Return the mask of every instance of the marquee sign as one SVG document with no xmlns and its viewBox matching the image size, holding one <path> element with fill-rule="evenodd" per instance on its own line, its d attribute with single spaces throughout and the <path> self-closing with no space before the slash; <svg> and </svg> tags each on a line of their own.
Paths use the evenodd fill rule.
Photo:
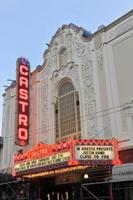
<svg viewBox="0 0 133 200">
<path fill-rule="evenodd" d="M 120 164 L 120 162 L 118 154 L 118 145 L 117 140 L 113 139 L 111 140 L 71 140 L 66 142 L 62 142 L 58 144 L 48 144 L 40 143 L 27 152 L 15 154 L 14 157 L 14 163 L 13 174 L 18 175 L 18 176 L 25 175 L 42 172 L 47 171 L 46 175 L 51 174 L 50 170 L 63 169 L 68 168 L 74 166 L 76 167 L 81 166 L 99 166 L 104 165 L 104 166 L 109 164 L 114 165 Z"/>
<path fill-rule="evenodd" d="M 114 150 L 113 146 L 89 146 L 83 145 L 85 146 L 81 145 L 83 146 L 79 145 L 76 145 L 75 148 L 75 156 L 76 160 L 113 160 L 114 158 Z"/>
<path fill-rule="evenodd" d="M 22 57 L 17 59 L 17 132 L 16 141 L 17 145 L 24 146 L 28 144 L 29 134 L 29 81 L 30 69 L 30 65 L 28 60 Z"/>
<path fill-rule="evenodd" d="M 64 152 L 54 155 L 52 155 L 48 157 L 37 159 L 25 162 L 19 163 L 15 165 L 15 171 L 17 172 L 27 170 L 33 169 L 41 167 L 45 167 L 51 165 L 64 162 L 68 162 L 71 158 L 71 156 L 70 152 Z"/>
</svg>

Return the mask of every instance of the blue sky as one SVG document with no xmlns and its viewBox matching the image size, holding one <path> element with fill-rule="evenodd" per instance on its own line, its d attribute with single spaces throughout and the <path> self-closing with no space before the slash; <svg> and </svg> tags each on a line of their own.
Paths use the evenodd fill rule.
<svg viewBox="0 0 133 200">
<path fill-rule="evenodd" d="M 49 43 L 51 38 L 57 30 L 60 27 L 65 24 L 73 23 L 86 29 L 92 32 L 96 31 L 98 26 L 104 24 L 105 26 L 109 24 L 132 9 L 133 9 L 133 0 L 79 0 L 0 0 L 0 129 L 1 131 L 2 117 L 2 106 L 3 102 L 2 95 L 4 93 L 4 89 L 3 85 L 8 85 L 11 83 L 6 80 L 9 79 L 15 79 L 16 74 L 16 59 L 21 56 L 28 58 L 31 64 L 32 71 L 38 65 L 43 63 L 43 59 L 42 56 L 47 47 L 45 43 Z"/>
</svg>

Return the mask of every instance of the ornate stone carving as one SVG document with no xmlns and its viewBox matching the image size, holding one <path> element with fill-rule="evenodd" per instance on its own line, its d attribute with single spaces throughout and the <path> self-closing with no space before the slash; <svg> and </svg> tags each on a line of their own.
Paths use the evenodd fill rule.
<svg viewBox="0 0 133 200">
<path fill-rule="evenodd" d="M 75 45 L 75 49 L 78 57 L 82 57 L 85 52 L 86 47 L 85 46 L 85 45 L 76 41 L 74 45 Z"/>
<path fill-rule="evenodd" d="M 101 49 L 102 43 L 101 35 L 98 35 L 95 39 L 95 48 L 97 51 L 100 47 Z"/>
<path fill-rule="evenodd" d="M 59 38 L 60 44 L 64 44 L 65 41 L 63 32 L 62 31 Z"/>
<path fill-rule="evenodd" d="M 81 51 L 80 52 L 82 59 L 82 77 L 84 85 L 84 89 L 85 111 L 85 119 L 84 119 L 86 122 L 86 128 L 88 132 L 88 137 L 94 137 L 96 125 L 96 120 L 94 115 L 91 115 L 95 113 L 96 109 L 95 94 L 93 78 L 93 71 L 91 57 L 90 50 L 91 49 L 87 48 Z"/>
<path fill-rule="evenodd" d="M 50 72 L 50 68 L 48 66 L 48 68 L 43 71 L 45 72 L 42 72 L 43 79 L 41 81 L 41 106 L 42 104 L 41 109 L 41 116 L 40 121 L 41 119 L 40 125 L 41 123 L 41 128 L 43 131 L 43 133 L 41 133 L 41 137 L 40 138 L 44 139 L 41 141 L 46 142 L 47 142 L 48 138 L 48 134 L 47 136 L 49 128 L 48 126 L 49 122 L 48 113 L 48 76 Z"/>
<path fill-rule="evenodd" d="M 75 81 L 77 80 L 78 82 L 79 78 L 78 71 L 77 67 L 78 69 L 78 65 L 73 66 L 75 67 L 70 68 L 69 72 L 67 73 L 70 74 L 71 78 L 72 76 Z"/>
<path fill-rule="evenodd" d="M 72 33 L 70 32 L 69 31 L 66 35 L 66 39 L 69 44 L 72 42 Z"/>
<path fill-rule="evenodd" d="M 96 123 L 94 116 L 91 117 L 91 119 L 86 119 L 96 110 L 95 93 L 93 79 L 93 71 L 91 57 L 91 53 L 89 43 L 85 43 L 81 41 L 78 35 L 77 36 L 69 30 L 65 30 L 61 31 L 61 33 L 58 33 L 58 37 L 55 38 L 58 42 L 57 48 L 54 53 L 56 54 L 58 52 L 62 45 L 66 47 L 67 49 L 68 55 L 68 59 L 67 66 L 60 68 L 57 65 L 55 69 L 55 67 L 53 58 L 51 58 L 54 54 L 51 52 L 54 50 L 53 46 L 49 55 L 50 59 L 48 62 L 52 67 L 51 75 L 50 79 L 51 83 L 52 94 L 51 99 L 51 103 L 55 103 L 56 100 L 55 100 L 54 96 L 56 96 L 55 91 L 57 88 L 59 81 L 66 77 L 70 77 L 74 82 L 77 89 L 78 90 L 83 90 L 82 94 L 84 95 L 84 100 L 83 104 L 85 105 L 85 109 L 84 112 L 85 118 L 86 130 L 93 135 L 95 131 Z M 83 84 L 82 86 L 79 82 L 82 78 Z M 81 70 L 81 75 L 80 72 L 79 67 Z M 73 48 L 74 50 L 74 56 L 73 53 Z M 74 57 L 74 62 L 73 60 Z"/>
<path fill-rule="evenodd" d="M 101 35 L 99 35 L 94 39 L 96 54 L 97 62 L 98 66 L 100 69 L 101 71 L 103 68 L 103 52 L 102 48 L 103 48 Z"/>
<path fill-rule="evenodd" d="M 55 49 L 52 49 L 50 56 L 48 60 L 48 65 L 52 67 L 52 69 L 56 69 L 57 67 L 57 54 Z"/>
</svg>

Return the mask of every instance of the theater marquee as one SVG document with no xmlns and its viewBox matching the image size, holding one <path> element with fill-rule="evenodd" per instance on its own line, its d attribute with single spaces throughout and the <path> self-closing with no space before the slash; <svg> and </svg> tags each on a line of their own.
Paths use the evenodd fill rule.
<svg viewBox="0 0 133 200">
<path fill-rule="evenodd" d="M 50 165 L 57 164 L 65 162 L 67 162 L 71 159 L 71 155 L 70 152 L 64 152 L 54 155 L 52 155 L 47 157 L 33 160 L 25 162 L 20 163 L 15 165 L 15 171 L 17 172 L 27 170 L 33 169 L 41 167 L 48 167 Z"/>
<path fill-rule="evenodd" d="M 89 146 L 83 145 L 85 146 L 81 145 L 83 146 L 79 145 L 76 145 L 75 148 L 75 156 L 76 160 L 113 160 L 114 158 L 114 150 L 113 146 Z"/>
<path fill-rule="evenodd" d="M 29 81 L 30 69 L 30 65 L 28 60 L 22 57 L 17 59 L 17 82 L 16 80 L 17 86 L 17 128 L 16 141 L 17 145 L 24 146 L 28 144 L 29 134 Z"/>
<path fill-rule="evenodd" d="M 40 176 L 48 176 L 52 174 L 64 173 L 65 172 L 71 170 L 72 167 L 74 167 L 74 170 L 78 170 L 78 167 L 82 168 L 83 167 L 100 166 L 104 165 L 104 166 L 109 164 L 111 165 L 115 165 L 120 164 L 120 162 L 118 152 L 118 144 L 117 140 L 113 139 L 111 140 L 71 140 L 66 142 L 62 142 L 58 144 L 45 144 L 41 142 L 30 150 L 27 151 L 23 153 L 18 153 L 14 155 L 14 160 L 13 175 L 16 176 L 32 176 L 32 178 L 35 174 L 40 173 Z"/>
</svg>

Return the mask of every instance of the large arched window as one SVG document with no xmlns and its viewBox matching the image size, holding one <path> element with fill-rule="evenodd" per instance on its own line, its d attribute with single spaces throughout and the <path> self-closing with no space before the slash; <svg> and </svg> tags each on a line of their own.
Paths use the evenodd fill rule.
<svg viewBox="0 0 133 200">
<path fill-rule="evenodd" d="M 80 136 L 80 115 L 79 100 L 79 96 L 76 91 L 73 85 L 70 81 L 66 81 L 68 82 L 64 82 L 59 88 L 58 93 L 58 101 L 56 105 L 55 111 L 56 121 L 56 141 L 65 140 L 63 141 L 70 139 L 70 137 L 73 138 L 79 138 Z"/>
<path fill-rule="evenodd" d="M 66 48 L 62 48 L 59 54 L 59 65 L 60 67 L 64 67 L 67 66 L 67 49 Z"/>
</svg>

